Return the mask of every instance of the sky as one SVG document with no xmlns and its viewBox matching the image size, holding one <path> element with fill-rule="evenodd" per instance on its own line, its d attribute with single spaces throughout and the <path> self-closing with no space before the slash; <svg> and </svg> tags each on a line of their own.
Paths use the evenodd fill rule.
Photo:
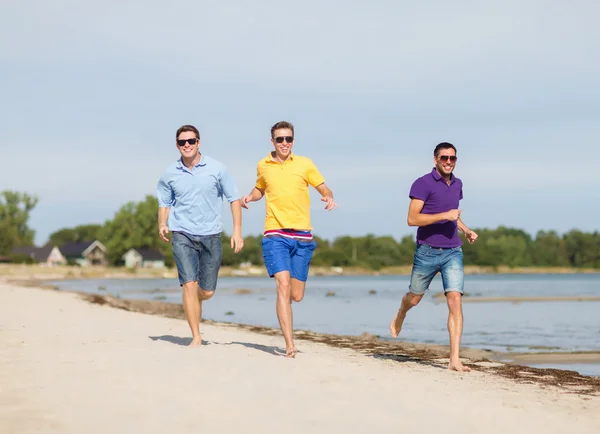
<svg viewBox="0 0 600 434">
<path fill-rule="evenodd" d="M 461 217 L 470 228 L 493 228 L 502 225 L 524 229 L 533 235 L 540 230 L 599 230 L 600 198 L 596 182 L 600 151 L 600 29 L 597 25 L 600 3 L 592 1 L 527 0 L 494 2 L 373 0 L 369 2 L 321 0 L 288 1 L 88 0 L 25 0 L 0 3 L 0 190 L 24 191 L 40 197 L 29 221 L 41 245 L 53 231 L 75 225 L 106 222 L 126 202 L 143 200 L 146 194 L 155 195 L 158 177 L 179 155 L 174 142 L 176 129 L 182 124 L 195 124 L 201 132 L 201 152 L 223 162 L 233 174 L 241 194 L 249 193 L 255 182 L 256 163 L 270 152 L 270 126 L 280 120 L 292 121 L 296 128 L 295 154 L 309 156 L 324 176 L 340 208 L 327 213 L 315 192 L 311 192 L 313 233 L 330 240 L 342 235 L 390 235 L 398 238 L 416 232 L 405 224 L 412 181 L 431 170 L 433 147 L 444 140 L 457 146 L 459 159 L 454 173 L 465 183 Z M 264 203 L 253 203 L 243 216 L 243 235 L 260 234 L 264 219 Z M 224 230 L 231 233 L 231 214 L 224 206 Z"/>
</svg>

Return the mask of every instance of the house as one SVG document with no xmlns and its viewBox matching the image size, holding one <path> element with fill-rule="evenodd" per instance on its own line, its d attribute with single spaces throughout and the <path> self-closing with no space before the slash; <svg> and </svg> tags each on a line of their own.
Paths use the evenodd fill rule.
<svg viewBox="0 0 600 434">
<path fill-rule="evenodd" d="M 127 268 L 165 268 L 164 255 L 159 251 L 147 248 L 132 248 L 125 253 L 122 257 L 123 262 Z"/>
<path fill-rule="evenodd" d="M 34 246 L 21 246 L 19 247 L 15 247 L 12 251 L 12 255 L 27 256 L 37 263 L 44 264 L 49 266 L 64 265 L 68 262 L 57 246 L 53 246 L 36 247 Z"/>
<path fill-rule="evenodd" d="M 107 255 L 105 246 L 100 241 L 94 240 L 96 241 L 89 241 L 73 242 L 67 243 L 60 247 L 60 250 L 68 262 L 83 266 L 106 266 L 108 263 Z"/>
</svg>

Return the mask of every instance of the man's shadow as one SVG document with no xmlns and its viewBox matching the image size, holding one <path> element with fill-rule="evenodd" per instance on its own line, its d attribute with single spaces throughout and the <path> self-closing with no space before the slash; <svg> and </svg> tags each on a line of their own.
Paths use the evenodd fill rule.
<svg viewBox="0 0 600 434">
<path fill-rule="evenodd" d="M 412 356 L 406 355 L 389 354 L 377 353 L 367 355 L 375 359 L 384 360 L 392 360 L 399 363 L 404 363 L 411 362 L 416 363 L 421 365 L 433 367 L 439 369 L 447 369 L 443 365 L 437 362 L 424 360 Z"/>
<path fill-rule="evenodd" d="M 285 350 L 275 346 L 268 346 L 260 344 L 233 341 L 228 343 L 220 344 L 223 345 L 239 345 L 264 352 L 276 356 L 285 356 L 286 354 Z M 161 336 L 149 336 L 150 339 L 154 341 L 163 341 L 182 346 L 189 346 L 193 338 L 186 337 L 186 338 L 169 335 L 163 335 Z M 209 345 L 211 342 L 203 340 L 201 345 Z"/>
<path fill-rule="evenodd" d="M 186 338 L 169 335 L 163 335 L 161 336 L 149 336 L 150 339 L 154 341 L 163 341 L 182 346 L 188 346 L 192 342 L 192 338 Z M 202 345 L 210 345 L 210 341 L 202 340 Z"/>
<path fill-rule="evenodd" d="M 228 343 L 222 345 L 240 345 L 249 348 L 265 352 L 265 353 L 277 356 L 285 356 L 286 352 L 279 347 L 262 345 L 263 344 L 259 344 L 244 342 L 240 342 L 235 341 Z"/>
</svg>

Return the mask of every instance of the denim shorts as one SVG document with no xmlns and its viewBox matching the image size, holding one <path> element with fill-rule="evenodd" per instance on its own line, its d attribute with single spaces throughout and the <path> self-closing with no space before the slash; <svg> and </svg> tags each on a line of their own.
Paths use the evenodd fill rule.
<svg viewBox="0 0 600 434">
<path fill-rule="evenodd" d="M 289 271 L 292 278 L 305 282 L 307 280 L 309 268 L 313 253 L 316 247 L 316 241 L 300 240 L 278 236 L 269 236 L 262 239 L 262 245 L 263 257 L 269 276 L 272 277 L 277 273 L 283 271 Z"/>
<path fill-rule="evenodd" d="M 193 281 L 197 281 L 201 290 L 212 291 L 216 289 L 218 273 L 220 268 L 222 257 L 222 250 L 221 235 L 219 234 L 197 236 L 188 234 L 184 232 L 172 232 L 172 245 L 174 257 L 178 272 L 179 281 L 181 286 L 185 283 Z"/>
<path fill-rule="evenodd" d="M 424 244 L 419 244 L 415 250 L 414 259 L 409 289 L 413 293 L 417 295 L 421 295 L 425 293 L 436 274 L 440 271 L 442 278 L 444 293 L 451 292 L 459 292 L 463 295 L 464 283 L 463 252 L 461 247 L 449 248 L 437 248 Z"/>
</svg>

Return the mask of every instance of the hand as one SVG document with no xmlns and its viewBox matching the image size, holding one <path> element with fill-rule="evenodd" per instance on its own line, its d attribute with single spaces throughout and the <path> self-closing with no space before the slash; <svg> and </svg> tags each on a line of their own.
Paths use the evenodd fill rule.
<svg viewBox="0 0 600 434">
<path fill-rule="evenodd" d="M 246 196 L 241 197 L 240 202 L 242 207 L 246 209 L 248 209 L 248 208 L 247 204 L 252 201 L 251 198 L 252 197 L 248 195 Z"/>
<path fill-rule="evenodd" d="M 244 245 L 243 237 L 238 233 L 234 233 L 231 238 L 230 244 L 232 249 L 234 249 L 235 254 L 239 253 L 242 249 Z"/>
<path fill-rule="evenodd" d="M 478 234 L 473 231 L 469 230 L 467 230 L 465 234 L 466 237 L 468 242 L 471 244 L 473 244 L 477 239 L 478 238 Z"/>
<path fill-rule="evenodd" d="M 452 221 L 456 221 L 460 218 L 461 210 L 457 209 L 453 209 L 445 213 L 446 215 L 446 220 Z"/>
<path fill-rule="evenodd" d="M 327 210 L 329 211 L 337 208 L 337 205 L 333 198 L 334 197 L 325 196 L 323 197 L 321 197 L 321 201 L 326 202 L 325 210 Z"/>
<path fill-rule="evenodd" d="M 170 241 L 169 240 L 166 236 L 168 234 L 169 230 L 167 225 L 161 225 L 159 228 L 159 234 L 162 239 L 166 242 Z"/>
</svg>

